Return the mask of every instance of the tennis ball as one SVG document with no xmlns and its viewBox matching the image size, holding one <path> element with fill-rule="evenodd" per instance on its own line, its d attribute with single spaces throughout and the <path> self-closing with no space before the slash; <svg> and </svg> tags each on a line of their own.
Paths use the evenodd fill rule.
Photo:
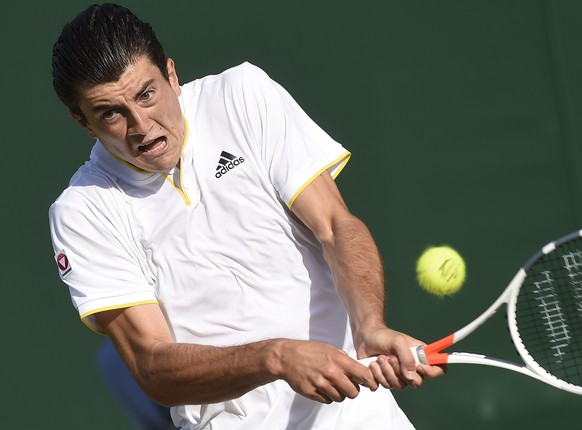
<svg viewBox="0 0 582 430">
<path fill-rule="evenodd" d="M 443 245 L 441 246 L 432 246 L 427 248 L 418 259 L 416 269 L 417 280 L 420 286 L 429 293 L 439 296 L 445 296 L 455 294 L 462 286 L 466 277 L 466 273 L 465 262 L 458 252 L 449 246 Z"/>
</svg>

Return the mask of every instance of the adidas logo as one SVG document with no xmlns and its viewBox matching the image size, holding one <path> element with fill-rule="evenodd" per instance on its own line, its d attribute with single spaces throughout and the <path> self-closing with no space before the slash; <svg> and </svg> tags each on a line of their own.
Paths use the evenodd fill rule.
<svg viewBox="0 0 582 430">
<path fill-rule="evenodd" d="M 225 174 L 232 169 L 245 161 L 243 157 L 237 157 L 225 151 L 222 151 L 216 169 L 215 177 L 218 178 L 222 177 Z"/>
</svg>

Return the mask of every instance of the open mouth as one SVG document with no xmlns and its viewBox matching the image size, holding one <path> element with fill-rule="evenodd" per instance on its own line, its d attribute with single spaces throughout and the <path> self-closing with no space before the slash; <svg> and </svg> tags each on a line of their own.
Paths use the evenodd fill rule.
<svg viewBox="0 0 582 430">
<path fill-rule="evenodd" d="M 168 144 L 166 139 L 162 137 L 158 137 L 160 138 L 155 139 L 151 142 L 147 144 L 139 146 L 138 150 L 144 154 L 153 155 L 158 155 L 162 153 L 166 150 Z"/>
</svg>

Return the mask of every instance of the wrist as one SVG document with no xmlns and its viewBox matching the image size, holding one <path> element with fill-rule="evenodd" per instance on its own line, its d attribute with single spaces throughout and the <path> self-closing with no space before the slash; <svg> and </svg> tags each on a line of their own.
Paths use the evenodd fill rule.
<svg viewBox="0 0 582 430">
<path fill-rule="evenodd" d="M 282 379 L 285 367 L 284 362 L 285 358 L 287 355 L 287 344 L 289 341 L 285 339 L 274 339 L 266 341 L 265 350 L 265 367 L 269 375 L 275 380 Z"/>
<path fill-rule="evenodd" d="M 356 321 L 351 320 L 351 329 L 355 336 L 357 336 L 364 333 L 368 333 L 375 330 L 387 327 L 383 316 L 379 315 L 375 315 L 371 314 L 364 317 Z"/>
<path fill-rule="evenodd" d="M 371 340 L 376 332 L 380 330 L 385 330 L 387 326 L 383 318 L 381 317 L 371 315 L 356 323 L 351 324 L 353 340 L 358 356 L 365 354 Z"/>
</svg>

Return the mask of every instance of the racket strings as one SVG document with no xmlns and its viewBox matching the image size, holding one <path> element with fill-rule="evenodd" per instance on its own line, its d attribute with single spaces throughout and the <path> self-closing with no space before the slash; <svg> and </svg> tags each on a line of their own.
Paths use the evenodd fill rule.
<svg viewBox="0 0 582 430">
<path fill-rule="evenodd" d="M 545 255 L 540 253 L 541 257 L 526 270 L 527 275 L 520 289 L 516 305 L 516 325 L 523 345 L 533 360 L 548 373 L 564 381 L 582 387 L 582 238 L 576 238 L 556 245 L 555 249 Z"/>
</svg>

